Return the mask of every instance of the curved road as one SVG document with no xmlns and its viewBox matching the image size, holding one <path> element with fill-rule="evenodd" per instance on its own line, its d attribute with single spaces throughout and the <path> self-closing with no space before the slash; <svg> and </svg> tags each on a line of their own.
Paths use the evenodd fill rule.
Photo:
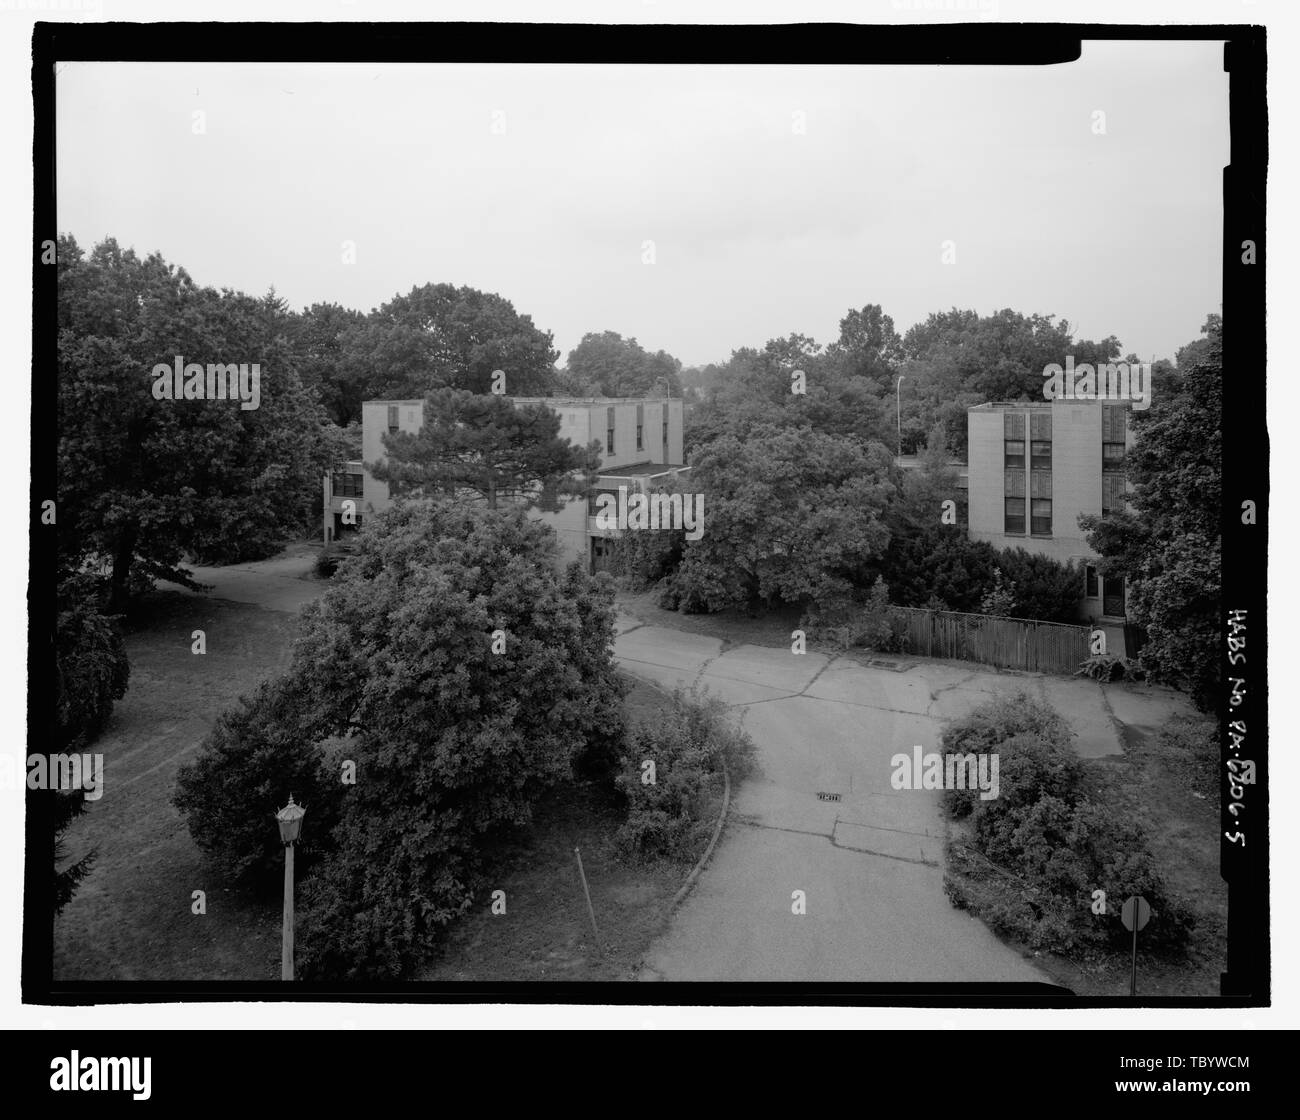
<svg viewBox="0 0 1300 1120">
<path fill-rule="evenodd" d="M 678 980 L 921 981 L 1042 981 L 1051 979 L 996 939 L 981 922 L 950 906 L 942 888 L 942 821 L 937 792 L 893 790 L 889 757 L 918 743 L 937 751 L 940 723 L 987 700 L 990 692 L 1035 686 L 1025 679 L 909 660 L 900 671 L 818 654 L 750 646 L 723 649 L 720 640 L 621 620 L 615 655 L 625 670 L 669 687 L 700 684 L 732 706 L 758 747 L 759 771 L 737 790 L 730 821 L 707 870 L 647 958 L 642 978 Z M 795 892 L 803 892 L 806 914 L 796 914 Z M 839 801 L 819 800 L 818 792 L 840 794 Z"/>
</svg>

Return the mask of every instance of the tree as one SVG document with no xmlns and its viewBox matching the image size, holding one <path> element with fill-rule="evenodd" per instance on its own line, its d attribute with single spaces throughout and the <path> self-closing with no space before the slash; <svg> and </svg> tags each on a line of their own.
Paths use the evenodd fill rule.
<svg viewBox="0 0 1300 1120">
<path fill-rule="evenodd" d="M 662 350 L 652 354 L 643 349 L 635 338 L 624 339 L 618 332 L 606 331 L 601 333 L 587 333 L 568 356 L 566 374 L 570 386 L 582 386 L 581 392 L 591 395 L 615 397 L 628 397 L 650 394 L 659 386 L 666 395 L 681 395 L 680 362 Z"/>
<path fill-rule="evenodd" d="M 572 567 L 556 571 L 554 534 L 517 510 L 477 511 L 445 501 L 396 506 L 374 521 L 322 600 L 306 608 L 287 679 L 255 698 L 248 716 L 237 710 L 182 775 L 178 800 L 196 840 L 221 867 L 256 869 L 276 850 L 270 813 L 300 782 L 314 783 L 317 759 L 333 759 L 333 773 L 314 795 L 329 808 L 321 819 L 309 803 L 303 833 L 321 846 L 314 871 L 304 883 L 298 948 L 301 974 L 310 979 L 398 978 L 428 952 L 439 929 L 469 905 L 484 842 L 505 826 L 526 823 L 539 795 L 592 755 L 613 761 L 622 738 L 620 682 L 612 658 L 614 611 L 611 585 Z M 356 784 L 341 784 L 338 763 L 355 762 Z"/>
<path fill-rule="evenodd" d="M 357 334 L 364 328 L 366 317 L 361 312 L 332 303 L 316 303 L 291 317 L 289 325 L 294 358 L 304 386 L 315 392 L 330 418 L 341 427 L 360 421 L 362 400 L 365 396 L 365 387 L 353 353 Z"/>
<path fill-rule="evenodd" d="M 889 479 L 891 456 L 879 443 L 863 448 L 856 441 L 803 429 L 785 429 L 769 425 L 756 427 L 745 440 L 724 434 L 692 456 L 691 488 L 704 494 L 704 524 L 702 537 L 688 542 L 676 583 L 684 608 L 715 610 L 737 604 L 807 603 L 847 592 L 885 548 L 890 536 L 881 516 L 895 489 Z"/>
<path fill-rule="evenodd" d="M 842 363 L 845 373 L 852 376 L 868 378 L 876 382 L 878 388 L 884 388 L 894 372 L 894 366 L 903 356 L 902 341 L 896 331 L 892 318 L 884 313 L 880 305 L 869 304 L 858 310 L 851 308 L 840 322 L 840 338 L 827 349 L 832 358 Z"/>
<path fill-rule="evenodd" d="M 366 465 L 376 479 L 388 482 L 396 495 L 411 497 L 477 495 L 493 510 L 502 499 L 552 511 L 559 509 L 565 500 L 587 494 L 600 464 L 600 445 L 597 440 L 580 449 L 560 435 L 560 416 L 544 404 L 515 405 L 511 398 L 452 389 L 431 391 L 425 402 L 423 426 L 418 434 L 399 432 L 384 435 L 387 460 Z"/>
<path fill-rule="evenodd" d="M 902 341 L 902 352 L 911 361 L 900 370 L 907 378 L 903 390 L 905 422 L 916 417 L 913 434 L 928 430 L 936 420 L 944 421 L 951 447 L 964 456 L 966 445 L 965 410 L 969 405 L 998 400 L 1042 400 L 1043 370 L 1049 363 L 1063 364 L 1071 354 L 1077 364 L 1113 361 L 1121 350 L 1118 340 L 1112 336 L 1097 342 L 1073 338 L 1071 323 L 1051 315 L 1025 315 L 1006 308 L 981 318 L 975 311 L 956 309 L 933 314 L 908 330 Z"/>
<path fill-rule="evenodd" d="M 530 316 L 518 313 L 510 301 L 499 295 L 444 283 L 414 287 L 409 294 L 395 297 L 368 316 L 365 325 L 349 333 L 348 375 L 357 379 L 360 388 L 349 388 L 353 398 L 359 390 L 361 399 L 404 399 L 424 397 L 431 389 L 454 388 L 482 395 L 494 391 L 493 373 L 500 369 L 505 375 L 505 391 L 512 395 L 545 396 L 553 389 L 558 352 L 553 349 L 553 336 L 535 326 Z"/>
<path fill-rule="evenodd" d="M 111 568 L 111 609 L 119 609 L 157 577 L 194 586 L 181 563 L 186 554 L 220 562 L 271 555 L 287 533 L 298 531 L 319 497 L 321 476 L 335 464 L 326 418 L 299 382 L 286 335 L 286 317 L 279 299 L 197 287 L 186 273 L 155 254 L 142 260 L 109 238 L 85 258 L 73 239 L 64 237 L 59 247 L 58 431 L 60 567 L 73 572 L 92 562 Z M 153 397 L 155 365 L 172 365 L 178 355 L 187 363 L 260 366 L 258 408 L 244 409 L 240 400 L 161 400 Z"/>
<path fill-rule="evenodd" d="M 717 370 L 705 400 L 690 409 L 684 441 L 689 454 L 725 433 L 743 439 L 761 425 L 809 429 L 831 435 L 851 437 L 864 445 L 873 440 L 884 440 L 892 430 L 879 391 L 870 379 L 852 374 L 844 361 L 831 359 L 811 337 L 793 333 L 787 337 L 769 340 L 761 351 L 746 347 L 734 351 L 728 362 Z"/>
<path fill-rule="evenodd" d="M 1141 652 L 1142 663 L 1153 676 L 1187 689 L 1201 708 L 1212 710 L 1220 688 L 1221 541 L 1219 524 L 1221 493 L 1222 324 L 1218 316 L 1210 315 L 1203 329 L 1205 346 L 1185 348 L 1179 353 L 1197 355 L 1186 372 L 1181 367 L 1156 386 L 1149 409 L 1132 413 L 1136 442 L 1127 462 L 1132 510 L 1079 519 L 1091 547 L 1100 554 L 1099 570 L 1126 577 L 1128 618 L 1145 629 L 1148 639 Z"/>
</svg>

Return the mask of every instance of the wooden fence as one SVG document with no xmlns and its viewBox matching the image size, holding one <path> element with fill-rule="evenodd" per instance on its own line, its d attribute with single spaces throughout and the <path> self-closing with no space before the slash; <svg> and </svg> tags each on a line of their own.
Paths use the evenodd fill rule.
<svg viewBox="0 0 1300 1120">
<path fill-rule="evenodd" d="M 1089 655 L 1090 627 L 952 612 L 941 612 L 918 608 L 893 607 L 900 619 L 904 652 L 921 656 L 970 661 L 1012 669 L 1072 675 Z"/>
</svg>

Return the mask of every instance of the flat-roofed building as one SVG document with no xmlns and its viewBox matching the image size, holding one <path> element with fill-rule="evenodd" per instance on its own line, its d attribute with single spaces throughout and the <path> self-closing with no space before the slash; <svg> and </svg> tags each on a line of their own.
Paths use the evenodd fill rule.
<svg viewBox="0 0 1300 1120">
<path fill-rule="evenodd" d="M 648 493 L 687 470 L 683 463 L 682 401 L 678 399 L 623 398 L 513 397 L 515 405 L 544 404 L 560 416 L 560 435 L 579 448 L 597 440 L 601 446 L 599 475 L 590 501 L 573 500 L 556 513 L 532 509 L 529 515 L 550 525 L 557 534 L 563 564 L 580 559 L 593 571 L 605 565 L 609 539 L 619 532 L 596 527 L 594 499 L 599 492 L 615 494 L 624 486 L 631 493 Z M 363 464 L 379 462 L 386 457 L 383 436 L 399 431 L 418 433 L 424 425 L 424 399 L 365 401 L 362 406 L 362 464 L 348 464 L 349 487 L 354 466 L 360 466 L 361 497 L 358 506 L 359 516 L 380 514 L 394 503 L 387 483 L 376 479 Z M 341 501 L 326 478 L 326 540 L 335 525 L 332 517 L 333 507 Z"/>
<path fill-rule="evenodd" d="M 1134 443 L 1130 402 L 1061 399 L 1050 401 L 991 402 L 968 409 L 968 535 L 1001 548 L 1018 547 L 1065 562 L 1074 561 L 1082 566 L 1081 617 L 1121 621 L 1125 614 L 1123 578 L 1099 576 L 1094 564 L 1098 557 L 1079 528 L 1078 517 L 1084 514 L 1103 516 L 1125 508 L 1128 489 L 1125 461 Z"/>
</svg>

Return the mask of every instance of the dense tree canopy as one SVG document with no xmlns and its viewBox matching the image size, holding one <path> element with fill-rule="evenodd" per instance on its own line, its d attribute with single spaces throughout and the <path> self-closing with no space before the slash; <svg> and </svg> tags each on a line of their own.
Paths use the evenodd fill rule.
<svg viewBox="0 0 1300 1120">
<path fill-rule="evenodd" d="M 617 397 L 652 395 L 681 395 L 680 362 L 662 350 L 651 353 L 642 348 L 635 338 L 624 338 L 616 332 L 607 331 L 599 333 L 587 333 L 568 356 L 564 379 L 566 391 L 587 395 Z"/>
<path fill-rule="evenodd" d="M 744 440 L 727 434 L 706 445 L 692 460 L 691 489 L 704 495 L 704 534 L 687 548 L 676 584 L 686 608 L 715 610 L 730 605 L 800 603 L 847 591 L 886 546 L 890 537 L 882 516 L 895 487 L 889 480 L 890 454 L 886 448 L 802 429 L 755 427 Z"/>
<path fill-rule="evenodd" d="M 226 562 L 272 554 L 286 535 L 299 530 L 319 494 L 321 475 L 341 458 L 332 429 L 312 395 L 300 384 L 287 334 L 287 315 L 282 301 L 196 286 L 186 273 L 155 254 L 144 259 L 106 239 L 87 258 L 71 238 L 61 238 L 58 256 L 59 493 L 58 524 L 61 566 L 74 571 L 89 559 L 110 565 L 113 600 L 118 605 L 155 578 L 189 582 L 181 563 L 185 556 Z M 240 400 L 159 400 L 153 395 L 155 365 L 172 365 L 178 355 L 187 363 L 260 366 L 260 398 L 256 408 L 244 409 Z"/>
<path fill-rule="evenodd" d="M 1124 575 L 1128 581 L 1127 609 L 1130 619 L 1146 629 L 1148 640 L 1141 653 L 1142 662 L 1156 677 L 1186 686 L 1203 706 L 1211 706 L 1220 686 L 1221 538 L 1219 523 L 1222 481 L 1222 325 L 1218 316 L 1210 316 L 1204 328 L 1204 345 L 1193 344 L 1179 353 L 1193 364 L 1172 372 L 1156 386 L 1149 409 L 1132 413 L 1137 442 L 1126 463 L 1132 485 L 1131 510 L 1080 520 L 1092 547 L 1102 555 L 1101 569 Z"/>
<path fill-rule="evenodd" d="M 429 283 L 395 297 L 370 314 L 363 325 L 350 332 L 346 359 L 350 364 L 349 377 L 358 384 L 361 399 L 405 399 L 422 397 L 435 388 L 455 388 L 482 395 L 493 391 L 493 371 L 505 372 L 504 391 L 511 395 L 532 396 L 547 395 L 554 387 L 556 357 L 551 333 L 536 328 L 530 316 L 517 312 L 511 302 L 499 295 L 444 283 Z"/>
</svg>

